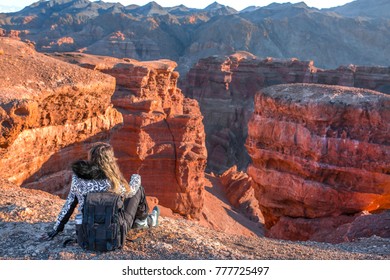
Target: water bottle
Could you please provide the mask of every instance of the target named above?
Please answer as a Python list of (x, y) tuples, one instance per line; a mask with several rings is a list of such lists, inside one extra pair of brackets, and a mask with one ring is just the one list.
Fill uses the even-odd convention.
[(75, 221), (76, 225), (81, 224), (82, 224), (82, 214), (77, 214), (75, 218)]

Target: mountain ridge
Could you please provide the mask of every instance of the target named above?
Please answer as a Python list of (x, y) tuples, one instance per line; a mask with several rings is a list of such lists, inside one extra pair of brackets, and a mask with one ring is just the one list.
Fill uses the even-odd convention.
[[(354, 17), (385, 18), (390, 18), (390, 0), (357, 0), (359, 1), (354, 1), (341, 6), (336, 7), (328, 9), (327, 10), (331, 11), (336, 12), (344, 16), (350, 17)], [(380, 9), (377, 9), (379, 5)]]
[[(140, 60), (149, 60), (167, 58), (179, 63), (178, 71), (184, 75), (201, 58), (213, 55), (228, 55), (237, 51), (248, 51), (259, 57), (296, 58), (300, 60), (314, 60), (320, 68), (335, 68), (341, 65), (390, 65), (390, 24), (387, 18), (375, 17), (375, 11), (381, 11), (383, 7), (368, 0), (360, 0), (332, 9), (320, 9), (309, 7), (303, 2), (294, 4), (288, 3), (279, 4), (274, 3), (264, 7), (255, 7), (241, 12), (215, 2), (203, 9), (193, 9), (182, 5), (166, 8), (155, 2), (151, 2), (143, 6), (131, 5), (127, 6), (117, 3), (93, 2), (86, 0), (53, 0), (45, 2), (37, 2), (16, 13), (0, 13), (0, 33), (18, 33), (21, 39), (35, 42), (38, 51), (51, 52), (76, 51), (121, 58), (128, 57)], [(371, 17), (342, 15), (344, 10), (354, 13), (370, 3)], [(383, 5), (390, 4), (390, 0), (380, 0)], [(120, 39), (115, 36), (119, 31), (122, 35)]]

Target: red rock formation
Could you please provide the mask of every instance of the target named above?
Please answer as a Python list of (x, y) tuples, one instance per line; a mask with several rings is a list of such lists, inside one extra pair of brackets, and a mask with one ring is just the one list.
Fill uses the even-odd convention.
[(127, 59), (119, 59), (74, 53), (72, 54), (56, 55), (57, 58), (74, 62), (84, 67), (91, 68), (110, 74), (116, 78), (117, 86), (112, 102), (123, 115), (125, 126), (112, 136), (111, 143), (114, 147), (120, 166), (126, 177), (129, 177), (131, 173), (138, 172), (142, 175), (142, 180), (147, 194), (157, 197), (160, 204), (171, 209), (175, 212), (193, 217), (198, 217), (202, 208), (204, 199), (204, 172), (207, 155), (205, 145), (205, 137), (201, 114), (197, 102), (191, 99), (185, 98), (177, 86), (178, 73), (174, 71), (177, 63), (167, 60), (144, 62)]
[(69, 179), (67, 170), (71, 161), (84, 156), (89, 147), (88, 143), (97, 140), (107, 140), (109, 136), (109, 130), (122, 122), (122, 117), (113, 107), (110, 100), (115, 88), (115, 80), (110, 76), (88, 70), (53, 59), (38, 53), (28, 45), (19, 41), (7, 38), (0, 38), (0, 47), (3, 51), (0, 60), (0, 72), (2, 76), (0, 83), (0, 176), (18, 185), (24, 184), (36, 188), (59, 194), (66, 194), (69, 190), (63, 187)]
[(198, 100), (202, 113), (205, 118), (206, 144), (208, 151), (208, 170), (220, 173), (236, 164), (241, 170), (247, 166), (249, 159), (243, 146), (247, 135), (247, 123), (253, 110), (253, 101), (255, 93), (265, 87), (287, 83), (315, 83), (366, 88), (390, 94), (390, 67), (364, 67), (356, 66), (340, 67), (334, 70), (324, 70), (315, 67), (313, 61), (298, 61), (297, 59), (285, 60), (270, 58), (263, 59), (246, 52), (241, 52), (228, 56), (214, 56), (202, 59), (188, 72), (186, 83), (183, 87), (185, 94), (190, 97)]
[[(248, 168), (247, 173), (253, 178), (256, 192), (265, 221), (269, 236), (288, 239), (329, 241), (326, 232), (331, 228), (339, 228), (346, 224), (355, 224), (359, 221), (356, 217), (361, 211), (376, 212), (390, 208), (390, 142), (389, 138), (390, 124), (390, 96), (375, 91), (335, 86), (300, 84), (289, 84), (270, 87), (259, 92), (255, 98), (255, 111), (248, 125), (248, 137), (246, 146), (253, 162)], [(373, 215), (366, 220), (375, 220), (377, 216)]]
[(187, 96), (198, 100), (203, 115), (205, 119), (206, 143), (208, 151), (208, 169), (220, 173), (234, 165), (237, 165), (241, 169), (246, 167), (249, 161), (244, 145), (247, 134), (247, 124), (253, 110), (253, 99), (256, 92), (264, 87), (276, 84), (285, 83), (302, 82), (313, 67), (311, 62), (300, 62), (295, 59), (289, 61), (270, 59), (262, 60), (247, 52), (239, 52), (228, 57), (222, 56), (215, 56), (200, 60), (189, 72), (187, 76), (185, 92)]
[(233, 165), (233, 167), (224, 172), (220, 177), (221, 183), (223, 186), (226, 195), (228, 199), (232, 206), (233, 206), (251, 220), (258, 222), (263, 221), (263, 217), (259, 208), (258, 200), (255, 198), (252, 179), (244, 172), (240, 171), (237, 171), (237, 167)]

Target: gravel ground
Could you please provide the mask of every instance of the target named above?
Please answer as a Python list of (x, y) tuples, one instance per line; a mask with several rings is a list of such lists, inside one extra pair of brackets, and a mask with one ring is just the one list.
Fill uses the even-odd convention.
[[(278, 260), (282, 259), (295, 260), (325, 260), (390, 259), (390, 240), (374, 236), (347, 243), (333, 244), (313, 242), (294, 242), (270, 239), (265, 237), (247, 237), (216, 231), (201, 226), (195, 222), (183, 219), (174, 219), (160, 216), (160, 223), (158, 227), (146, 230), (132, 230), (129, 234), (125, 247), (121, 250), (107, 253), (99, 253), (82, 250), (77, 244), (72, 243), (64, 248), (62, 244), (64, 240), (74, 236), (74, 220), (70, 221), (62, 234), (50, 241), (42, 241), (41, 236), (49, 231), (64, 201), (57, 197), (41, 191), (21, 189), (4, 182), (0, 182), (0, 259), (5, 260), (41, 259), (39, 260), (56, 259), (112, 259), (185, 260), (190, 259), (213, 260), (236, 260), (267, 259)], [(139, 241), (134, 241), (137, 237)]]

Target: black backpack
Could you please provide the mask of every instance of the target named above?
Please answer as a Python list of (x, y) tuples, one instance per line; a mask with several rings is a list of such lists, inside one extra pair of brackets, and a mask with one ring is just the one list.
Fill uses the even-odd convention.
[(126, 223), (124, 217), (124, 206), (122, 197), (118, 194), (107, 192), (102, 192), (98, 193), (87, 193), (83, 209), (82, 224), (76, 224), (77, 243), (84, 249), (99, 251), (111, 251), (120, 248), (124, 245), (126, 239), (127, 231)]

